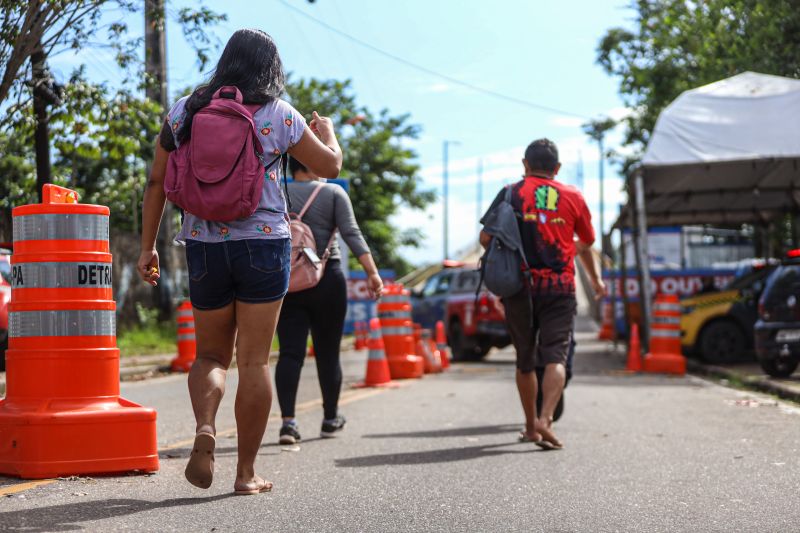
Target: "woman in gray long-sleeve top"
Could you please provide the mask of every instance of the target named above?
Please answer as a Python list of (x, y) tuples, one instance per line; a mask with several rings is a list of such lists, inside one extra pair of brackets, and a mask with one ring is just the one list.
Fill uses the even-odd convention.
[(375, 298), (379, 297), (383, 289), (383, 284), (369, 249), (356, 222), (351, 202), (344, 189), (334, 184), (324, 184), (298, 161), (291, 158), (290, 167), (294, 181), (287, 186), (293, 213), (299, 213), (317, 186), (323, 187), (302, 219), (313, 231), (318, 256), (322, 257), (330, 241), (330, 255), (320, 282), (313, 288), (288, 294), (284, 300), (277, 328), (280, 350), (275, 376), (277, 393), (283, 419), (279, 442), (283, 444), (294, 444), (301, 439), (295, 416), (295, 405), (301, 370), (305, 359), (307, 338), (310, 330), (313, 342), (319, 381), (323, 399), (324, 417), (320, 433), (322, 437), (332, 437), (345, 426), (345, 418), (338, 413), (338, 402), (342, 379), (340, 360), (340, 347), (347, 306), (347, 285), (341, 266), (341, 256), (336, 239), (330, 239), (337, 229), (366, 272), (370, 294)]

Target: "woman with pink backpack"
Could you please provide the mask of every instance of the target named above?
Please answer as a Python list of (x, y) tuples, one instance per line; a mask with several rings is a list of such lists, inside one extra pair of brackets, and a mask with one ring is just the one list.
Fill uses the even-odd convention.
[(340, 362), (340, 348), (347, 307), (347, 285), (341, 265), (341, 254), (335, 237), (338, 232), (366, 272), (369, 292), (374, 299), (381, 296), (383, 285), (373, 258), (357, 224), (349, 197), (342, 187), (319, 179), (319, 172), (292, 157), (289, 163), (293, 180), (287, 187), (291, 202), (292, 260), (292, 271), (289, 292), (285, 299), (277, 328), (280, 353), (275, 373), (276, 388), (283, 421), (279, 437), (280, 444), (296, 444), (301, 438), (295, 415), (295, 403), (301, 372), (306, 355), (309, 332), (312, 338), (324, 412), (320, 432), (322, 438), (333, 437), (344, 428), (345, 419), (338, 411), (338, 402), (342, 381), (342, 372)]
[(238, 440), (238, 460), (234, 491), (238, 496), (270, 491), (273, 485), (255, 473), (255, 460), (265, 431), (272, 400), (268, 358), (281, 306), (289, 284), (291, 242), (287, 207), (281, 186), (283, 161), (288, 153), (321, 175), (338, 176), (343, 157), (330, 119), (315, 114), (307, 125), (304, 116), (281, 98), (285, 80), (282, 63), (273, 39), (261, 30), (242, 29), (232, 34), (209, 81), (172, 105), (159, 137), (143, 204), (141, 250), (137, 273), (150, 285), (157, 285), (159, 261), (154, 244), (167, 197), (185, 211), (177, 241), (185, 243), (190, 295), (196, 328), (197, 356), (187, 379), (196, 422), (196, 436), (185, 474), (188, 481), (199, 488), (209, 488), (214, 475), (215, 417), (225, 390), (226, 373), (236, 349), (239, 379), (235, 405)]

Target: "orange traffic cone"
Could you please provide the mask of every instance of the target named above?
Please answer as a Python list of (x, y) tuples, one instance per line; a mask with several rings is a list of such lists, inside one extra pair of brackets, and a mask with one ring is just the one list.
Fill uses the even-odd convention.
[(367, 387), (392, 386), (395, 385), (391, 380), (390, 371), (384, 348), (384, 344), (381, 332), (381, 326), (379, 318), (372, 318), (369, 324), (370, 330), (367, 365), (365, 378), (364, 382), (354, 385), (358, 388)]
[(681, 351), (681, 333), (680, 326), (681, 306), (677, 295), (658, 295), (656, 298), (650, 335), (650, 352), (645, 357), (642, 364), (644, 372), (675, 374), (683, 376), (686, 372), (686, 360)]
[(603, 314), (601, 327), (598, 333), (598, 340), (614, 340), (614, 328), (613, 323), (614, 317), (613, 308), (613, 304), (610, 300), (606, 299), (603, 304)]
[(316, 354), (315, 353), (313, 342), (310, 346), (309, 344), (307, 355), (310, 358), (315, 358)]
[(424, 358), (424, 371), (426, 374), (442, 372), (440, 363), (436, 361), (435, 357), (427, 340), (430, 338), (430, 330), (423, 330), (420, 324), (414, 323), (414, 338), (417, 349), (416, 352)]
[(156, 412), (120, 397), (119, 372), (119, 351), (116, 344), (115, 307), (112, 291), (112, 258), (109, 252), (109, 210), (106, 206), (79, 204), (75, 191), (45, 184), (42, 204), (18, 206), (12, 210), (13, 224), (12, 289), (7, 357), (7, 395), (0, 403), (0, 473), (34, 479), (76, 475), (135, 471), (152, 472), (159, 469), (156, 430)]
[(177, 320), (177, 347), (178, 353), (175, 359), (171, 363), (171, 369), (175, 372), (188, 372), (196, 358), (196, 346), (195, 329), (192, 306), (189, 301), (185, 301), (178, 307)]
[(447, 339), (446, 338), (444, 324), (441, 320), (436, 323), (436, 345), (440, 355), (441, 365), (444, 370), (450, 367), (450, 359), (448, 351)]
[(368, 349), (368, 340), (369, 332), (366, 323), (359, 321), (355, 322), (355, 350), (359, 350)]
[(637, 372), (641, 371), (641, 347), (639, 333), (638, 324), (634, 323), (631, 327), (629, 347), (626, 369), (632, 372)]

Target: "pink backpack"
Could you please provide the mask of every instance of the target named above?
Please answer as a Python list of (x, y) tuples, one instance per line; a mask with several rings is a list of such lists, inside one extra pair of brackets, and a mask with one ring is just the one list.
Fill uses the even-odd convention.
[(263, 150), (253, 119), (254, 106), (244, 106), (241, 92), (236, 87), (227, 86), (219, 89), (213, 96), (210, 104), (195, 113), (192, 122), (190, 139), (170, 153), (164, 185), (167, 198), (185, 211), (208, 221), (226, 222), (249, 217), (254, 213), (260, 201), (264, 182), (265, 168), (271, 166), (281, 155), (268, 164), (264, 163)]
[(290, 230), (292, 243), (289, 288), (287, 292), (291, 293), (312, 288), (318, 284), (324, 274), (326, 263), (330, 256), (330, 247), (336, 235), (336, 230), (332, 234), (321, 259), (316, 256), (316, 243), (311, 228), (301, 220), (323, 188), (323, 183), (318, 183), (299, 214), (290, 213)]

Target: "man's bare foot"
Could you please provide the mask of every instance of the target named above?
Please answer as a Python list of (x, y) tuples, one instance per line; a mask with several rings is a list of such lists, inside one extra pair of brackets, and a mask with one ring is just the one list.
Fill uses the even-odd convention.
[(539, 446), (546, 449), (563, 449), (563, 444), (557, 437), (551, 429), (552, 421), (548, 424), (546, 420), (538, 419), (535, 426), (536, 432), (542, 435), (542, 440)]
[(272, 482), (263, 479), (257, 476), (247, 481), (238, 479), (235, 481), (234, 488), (234, 493), (237, 495), (255, 495), (264, 492), (270, 492), (273, 487)]
[(519, 432), (518, 439), (521, 442), (531, 442), (537, 444), (542, 441), (542, 437), (538, 432), (524, 430)]

